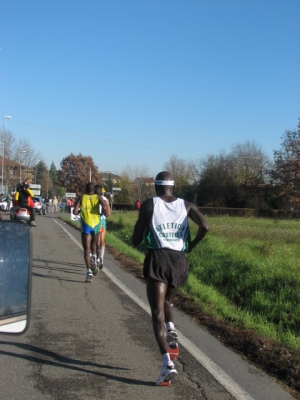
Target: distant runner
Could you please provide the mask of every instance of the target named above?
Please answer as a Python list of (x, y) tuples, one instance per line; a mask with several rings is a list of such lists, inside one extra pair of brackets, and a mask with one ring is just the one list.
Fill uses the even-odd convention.
[(107, 209), (107, 203), (101, 197), (94, 193), (95, 189), (95, 185), (90, 182), (86, 184), (85, 193), (76, 200), (74, 207), (73, 214), (78, 215), (80, 209), (81, 232), (81, 236), (84, 253), (84, 258), (86, 265), (87, 271), (86, 278), (86, 282), (91, 282), (92, 280), (93, 274), (90, 267), (90, 249), (95, 250), (98, 242), (98, 238), (100, 229), (100, 225), (99, 206), (101, 205), (104, 215), (106, 215)]
[(95, 193), (99, 195), (105, 202), (106, 200), (107, 208), (106, 213), (104, 216), (103, 210), (99, 210), (100, 218), (100, 232), (98, 237), (97, 248), (97, 257), (96, 264), (99, 269), (102, 269), (104, 265), (105, 242), (106, 224), (106, 218), (110, 216), (111, 212), (110, 208), (109, 203), (106, 197), (104, 196), (105, 190), (101, 185), (96, 185), (95, 188)]

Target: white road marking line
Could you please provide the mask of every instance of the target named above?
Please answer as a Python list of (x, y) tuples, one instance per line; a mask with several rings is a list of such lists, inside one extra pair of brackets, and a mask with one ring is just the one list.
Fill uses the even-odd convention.
[[(222, 386), (237, 400), (256, 400), (240, 386), (224, 371), (189, 340), (186, 338), (177, 330), (179, 335), (180, 343)], [(147, 313), (151, 316), (150, 307), (136, 295), (108, 270), (104, 267), (102, 270), (120, 289)], [(53, 221), (59, 225), (62, 229), (81, 250), (83, 245), (69, 233), (60, 223), (53, 219)]]

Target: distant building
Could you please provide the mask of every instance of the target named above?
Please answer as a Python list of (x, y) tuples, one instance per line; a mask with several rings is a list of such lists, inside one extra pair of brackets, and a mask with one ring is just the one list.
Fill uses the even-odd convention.
[(121, 177), (108, 171), (99, 171), (99, 174), (101, 178), (103, 184), (104, 184), (110, 179), (111, 179), (113, 184), (116, 184), (121, 178)]
[(138, 185), (143, 184), (146, 186), (154, 186), (155, 184), (155, 180), (154, 178), (144, 177), (137, 177), (134, 182), (134, 184)]
[[(21, 180), (28, 179), (31, 183), (34, 178), (34, 172), (35, 172), (34, 168), (26, 166), (21, 163), (4, 158), (3, 161), (4, 166), (3, 175), (3, 183), (8, 189), (17, 185)], [(0, 165), (1, 177), (2, 175), (2, 158), (0, 155)]]

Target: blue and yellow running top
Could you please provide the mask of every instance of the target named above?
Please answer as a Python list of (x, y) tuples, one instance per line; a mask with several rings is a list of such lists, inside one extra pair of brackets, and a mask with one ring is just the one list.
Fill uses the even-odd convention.
[(86, 194), (83, 194), (81, 201), (80, 210), (81, 221), (92, 230), (97, 229), (97, 227), (99, 232), (100, 223), (99, 208), (99, 198), (97, 194), (90, 195)]

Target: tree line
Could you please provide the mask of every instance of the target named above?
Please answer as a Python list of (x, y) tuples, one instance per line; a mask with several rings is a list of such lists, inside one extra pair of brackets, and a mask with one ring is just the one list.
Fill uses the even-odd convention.
[[(281, 145), (279, 150), (273, 150), (273, 160), (265, 154), (259, 145), (249, 141), (233, 145), (229, 153), (221, 152), (217, 155), (211, 154), (196, 160), (180, 158), (176, 155), (172, 155), (169, 160), (165, 162), (163, 169), (170, 171), (174, 176), (176, 185), (175, 190), (176, 195), (204, 207), (231, 207), (265, 209), (280, 209), (295, 210), (300, 208), (300, 121), (295, 131), (286, 130), (281, 139)], [(122, 189), (119, 195), (115, 198), (115, 202), (133, 204), (138, 198), (143, 200), (154, 195), (154, 181), (147, 166), (125, 166), (118, 175), (109, 174), (104, 179), (91, 156), (70, 154), (61, 161), (59, 171), (52, 162), (49, 169), (39, 154), (35, 152), (27, 141), (17, 141), (9, 131), (2, 135), (2, 142), (5, 137), (5, 159), (4, 179), (11, 187), (18, 179), (18, 174), (11, 174), (12, 165), (6, 160), (14, 161), (16, 170), (21, 165), (23, 178), (26, 171), (30, 172), (31, 182), (41, 183), (43, 195), (64, 197), (65, 192), (72, 192), (78, 195), (83, 193), (86, 183), (90, 181), (96, 184), (102, 184), (106, 191), (111, 193), (114, 186)]]
[(259, 146), (252, 142), (247, 141), (242, 144), (233, 145), (231, 150), (228, 154), (208, 155), (197, 162), (182, 160), (174, 156), (165, 164), (165, 168), (174, 174), (177, 187), (177, 195), (194, 202), (199, 206), (208, 207), (220, 207), (299, 210), (300, 206), (300, 121), (295, 131), (286, 130), (281, 139), (281, 149), (273, 151), (273, 160), (265, 155)]

